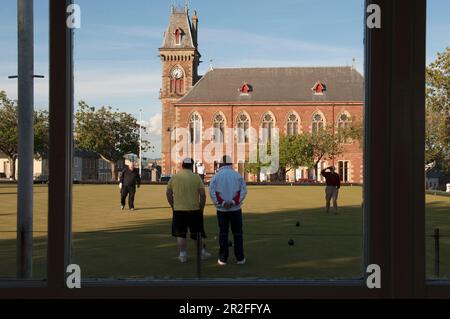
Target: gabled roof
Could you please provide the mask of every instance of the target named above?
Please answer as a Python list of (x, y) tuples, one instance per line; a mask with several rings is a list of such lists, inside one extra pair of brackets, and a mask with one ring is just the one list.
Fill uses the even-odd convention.
[(429, 178), (435, 178), (439, 179), (445, 177), (445, 175), (442, 171), (437, 168), (434, 168), (426, 172), (426, 177)]
[(77, 149), (75, 149), (73, 153), (74, 153), (73, 155), (74, 157), (87, 158), (92, 158), (96, 159), (101, 157), (96, 153), (92, 151), (83, 150)]
[[(160, 49), (193, 49), (195, 48), (192, 35), (191, 24), (189, 17), (188, 10), (184, 8), (177, 8), (173, 7), (171, 15), (169, 20), (169, 24), (164, 35), (163, 42)], [(180, 45), (175, 44), (175, 32), (179, 27), (183, 32), (182, 40)]]
[[(363, 76), (352, 67), (281, 67), (279, 68), (219, 68), (211, 70), (205, 74), (199, 82), (176, 104), (191, 103), (264, 102), (363, 102)], [(326, 91), (321, 95), (315, 95), (312, 89), (318, 81), (326, 86)], [(245, 82), (252, 86), (252, 92), (243, 95), (239, 90)]]

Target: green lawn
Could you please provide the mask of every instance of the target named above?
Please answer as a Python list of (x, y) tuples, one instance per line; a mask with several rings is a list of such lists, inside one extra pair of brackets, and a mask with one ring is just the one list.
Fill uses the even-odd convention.
[[(360, 187), (345, 187), (340, 190), (340, 215), (327, 215), (323, 208), (324, 187), (257, 186), (249, 187), (249, 194), (244, 206), (244, 228), (245, 250), (248, 262), (245, 266), (235, 266), (232, 251), (229, 266), (217, 267), (215, 257), (202, 263), (202, 274), (204, 278), (294, 278), (298, 279), (321, 278), (358, 278), (362, 276), (362, 216), (361, 203), (362, 191)], [(123, 278), (196, 278), (195, 246), (191, 240), (189, 250), (191, 258), (187, 264), (180, 264), (176, 258), (177, 254), (175, 242), (171, 236), (171, 212), (165, 200), (165, 187), (144, 185), (137, 193), (135, 213), (119, 209), (119, 193), (118, 186), (74, 185), (72, 262), (81, 265), (82, 277)], [(16, 187), (3, 185), (0, 189), (0, 277), (14, 277), (15, 271)], [(35, 189), (35, 206), (34, 227), (35, 232), (34, 261), (34, 277), (45, 277), (47, 212), (47, 187), (38, 185)], [(432, 229), (439, 226), (442, 234), (450, 235), (450, 197), (427, 196), (427, 234), (432, 234)], [(208, 236), (207, 243), (208, 249), (216, 255), (218, 248), (216, 237), (218, 231), (214, 208), (209, 200), (205, 214), (205, 225)], [(450, 277), (450, 237), (443, 237), (441, 241), (441, 275)], [(431, 277), (433, 272), (434, 248), (433, 238), (427, 238), (427, 269)], [(287, 245), (290, 239), (294, 240), (295, 246)], [(301, 225), (296, 228), (297, 220)]]

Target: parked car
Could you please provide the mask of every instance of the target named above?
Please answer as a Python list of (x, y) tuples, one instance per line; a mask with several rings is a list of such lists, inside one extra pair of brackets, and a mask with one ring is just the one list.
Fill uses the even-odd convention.
[(39, 183), (44, 184), (48, 183), (48, 176), (42, 175), (38, 175), (40, 176), (36, 176), (33, 178), (34, 182), (35, 183)]
[(163, 174), (162, 176), (161, 174), (160, 182), (167, 182), (171, 179), (172, 175), (168, 174)]
[(314, 184), (321, 183), (319, 182), (315, 179), (308, 179), (304, 178), (306, 179), (301, 179), (297, 180), (297, 183), (306, 184)]

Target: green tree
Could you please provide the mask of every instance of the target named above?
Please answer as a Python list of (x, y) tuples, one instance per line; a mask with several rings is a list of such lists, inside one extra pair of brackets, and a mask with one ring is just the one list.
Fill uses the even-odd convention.
[[(253, 151), (257, 153), (252, 156), (256, 158), (256, 162), (247, 162), (245, 165), (245, 169), (248, 173), (256, 175), (257, 179), (257, 182), (260, 182), (260, 174), (262, 169), (270, 166), (270, 163), (263, 163), (260, 157), (260, 148), (259, 144), (258, 144), (255, 151)], [(270, 156), (270, 145), (269, 143), (267, 152)]]
[(297, 169), (299, 167), (313, 167), (314, 154), (312, 145), (310, 141), (306, 135), (302, 134), (303, 135), (294, 135), (290, 136), (286, 135), (280, 135), (279, 156), (279, 163), (282, 181), (286, 179), (286, 175), (289, 171)]
[(426, 125), (425, 152), (426, 164), (433, 164), (445, 172), (449, 172), (450, 150), (450, 57), (450, 47), (447, 47), (445, 51), (437, 54), (436, 60), (429, 65), (426, 70)]
[[(111, 107), (103, 107), (96, 109), (87, 105), (84, 101), (80, 101), (78, 110), (75, 116), (75, 146), (81, 149), (95, 152), (104, 160), (111, 164), (112, 180), (117, 180), (116, 162), (121, 161), (126, 154), (139, 154), (139, 125), (136, 119), (129, 113), (113, 111)], [(146, 141), (143, 141), (143, 150), (149, 149), (149, 143)]]
[[(7, 156), (10, 163), (10, 177), (15, 180), (16, 166), (15, 164), (18, 157), (18, 106), (16, 102), (8, 98), (6, 92), (0, 90), (0, 150)], [(37, 110), (39, 111), (34, 111), (34, 154), (36, 158), (41, 158), (46, 156), (48, 152), (49, 126), (49, 119), (47, 111)]]
[(332, 125), (327, 126), (325, 129), (322, 129), (317, 132), (311, 134), (307, 133), (307, 136), (312, 149), (314, 161), (313, 166), (316, 172), (316, 177), (319, 172), (317, 171), (319, 162), (325, 158), (332, 159), (342, 154), (345, 150), (344, 144), (349, 143), (353, 143), (358, 142), (361, 149), (363, 136), (363, 127), (361, 122), (354, 118), (345, 128), (336, 131)]

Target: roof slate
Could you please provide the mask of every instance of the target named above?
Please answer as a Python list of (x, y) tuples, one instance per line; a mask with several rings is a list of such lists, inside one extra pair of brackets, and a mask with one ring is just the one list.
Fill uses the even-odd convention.
[[(281, 67), (279, 68), (219, 68), (208, 71), (194, 87), (176, 104), (191, 103), (261, 102), (363, 102), (363, 76), (352, 67)], [(326, 85), (327, 90), (321, 95), (315, 95), (312, 89), (318, 81)], [(248, 95), (242, 94), (239, 90), (245, 82), (252, 86), (252, 91)]]

